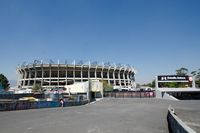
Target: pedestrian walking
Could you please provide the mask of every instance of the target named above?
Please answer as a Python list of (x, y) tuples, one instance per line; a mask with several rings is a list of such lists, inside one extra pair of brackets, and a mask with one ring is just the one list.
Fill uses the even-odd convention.
[(64, 103), (63, 99), (60, 99), (61, 108), (62, 107), (64, 107)]

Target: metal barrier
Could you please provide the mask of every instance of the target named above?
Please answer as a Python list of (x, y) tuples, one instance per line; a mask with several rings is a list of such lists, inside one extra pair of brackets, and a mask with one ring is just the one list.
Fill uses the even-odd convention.
[(151, 98), (155, 97), (155, 91), (138, 91), (134, 92), (104, 92), (104, 97), (108, 97), (123, 98)]
[[(3, 101), (5, 102), (0, 102), (0, 111), (5, 111), (18, 110), (31, 109), (48, 108), (56, 107), (60, 107), (61, 105), (59, 101), (39, 101), (35, 102), (25, 101)], [(64, 107), (71, 106), (75, 106), (87, 104), (89, 102), (86, 100), (84, 101), (65, 101), (64, 103)]]
[(195, 131), (188, 126), (175, 114), (174, 110), (170, 105), (168, 108), (168, 113), (167, 118), (169, 130), (170, 133), (196, 133)]
[(41, 99), (45, 97), (45, 95), (43, 94), (39, 94), (28, 93), (24, 94), (0, 94), (0, 99), (11, 99), (15, 100), (16, 98), (16, 100), (23, 97), (33, 97)]

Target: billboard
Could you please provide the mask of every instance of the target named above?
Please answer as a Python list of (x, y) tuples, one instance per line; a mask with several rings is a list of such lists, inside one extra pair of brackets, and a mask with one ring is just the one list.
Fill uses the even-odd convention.
[(193, 80), (192, 76), (186, 76), (172, 75), (160, 75), (158, 76), (157, 77), (158, 81), (161, 82), (192, 82)]

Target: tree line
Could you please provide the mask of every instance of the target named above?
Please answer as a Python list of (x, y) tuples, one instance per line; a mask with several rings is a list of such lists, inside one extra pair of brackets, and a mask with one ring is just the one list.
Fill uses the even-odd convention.
[(2, 74), (0, 74), (0, 84), (5, 91), (7, 91), (9, 89), (10, 85), (8, 79), (6, 78), (7, 77)]

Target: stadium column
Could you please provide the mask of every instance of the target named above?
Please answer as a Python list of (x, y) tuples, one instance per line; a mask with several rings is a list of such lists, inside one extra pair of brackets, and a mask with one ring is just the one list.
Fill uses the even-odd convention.
[(125, 76), (126, 68), (124, 68), (123, 77), (124, 82), (124, 86), (127, 87), (126, 85), (126, 81)]
[(73, 80), (75, 84), (75, 71), (76, 65), (74, 60), (73, 74)]
[(121, 80), (120, 73), (122, 68), (120, 68), (118, 74), (118, 78), (120, 86), (121, 88), (122, 84), (121, 86)]
[(43, 87), (44, 74), (43, 62), (42, 64), (41, 62), (41, 66), (42, 76), (41, 83), (41, 87)]
[(26, 68), (22, 69), (23, 76), (23, 80), (22, 83), (24, 87), (25, 85), (25, 70), (24, 69)]
[(65, 77), (66, 75), (66, 86), (67, 84), (67, 70), (68, 66), (67, 68), (68, 65), (66, 63), (65, 73), (66, 73)]
[(133, 76), (133, 84), (135, 88), (136, 86), (135, 79), (135, 75), (134, 68), (132, 68)]
[(113, 74), (114, 86), (116, 86), (115, 73), (116, 67), (114, 67)]
[(102, 66), (101, 77), (101, 78), (103, 82), (103, 77), (104, 65)]
[(89, 86), (86, 93), (87, 99), (90, 103), (90, 70), (91, 64), (90, 66), (90, 62), (89, 60), (88, 71), (88, 80)]
[(25, 74), (24, 79), (28, 78), (27, 77), (27, 73), (26, 69), (28, 68), (23, 69), (25, 70)]
[(30, 86), (31, 73), (31, 71), (29, 67), (28, 68), (29, 73), (28, 78), (28, 86)]
[(108, 83), (110, 86), (110, 78), (109, 74), (110, 70), (110, 65), (107, 72), (107, 75)]
[(133, 86), (132, 75), (132, 69), (129, 74), (129, 77), (131, 86)]
[(25, 86), (25, 71), (23, 67), (22, 71), (23, 75), (23, 86)]
[(126, 80), (128, 87), (129, 85), (129, 78), (128, 80), (129, 69), (127, 69), (126, 73), (125, 77), (126, 75)]
[(127, 74), (128, 85), (131, 85), (129, 76), (130, 72), (130, 69), (129, 71), (128, 69)]
[(36, 84), (37, 73), (35, 65), (34, 66), (35, 73), (34, 78), (34, 87)]
[(95, 78), (97, 81), (97, 66), (96, 64), (95, 71)]
[(26, 71), (27, 68), (24, 69), (25, 74), (24, 78), (25, 80), (24, 81), (24, 85), (27, 86), (26, 82), (27, 78), (27, 69)]
[(89, 61), (88, 73), (88, 82), (90, 78), (90, 68), (91, 66)]
[(58, 89), (60, 85), (60, 78), (59, 80), (60, 70), (60, 64), (58, 62), (58, 69), (57, 74), (57, 78), (58, 84), (57, 82)]
[(49, 88), (51, 85), (51, 74), (52, 76), (51, 69), (51, 64), (49, 64), (49, 70), (50, 68), (49, 73)]
[(18, 69), (18, 70), (20, 74), (20, 81), (18, 83), (18, 87), (20, 85), (21, 88), (23, 85), (23, 74), (22, 69)]
[(81, 65), (81, 82), (83, 82), (83, 65)]
[(21, 76), (20, 81), (21, 79), (21, 84), (19, 85), (23, 86), (23, 72), (21, 68), (20, 72)]
[(136, 87), (135, 80), (134, 75), (135, 77), (134, 69), (132, 68), (130, 76), (131, 76), (131, 85), (135, 87)]
[(22, 77), (22, 73), (21, 69), (18, 68), (17, 70), (20, 75), (20, 79), (24, 78)]
[[(17, 86), (20, 86), (20, 82), (21, 78), (20, 79), (18, 79), (17, 84)], [(21, 73), (18, 67), (17, 70), (18, 74), (20, 74), (20, 78), (21, 77)]]

